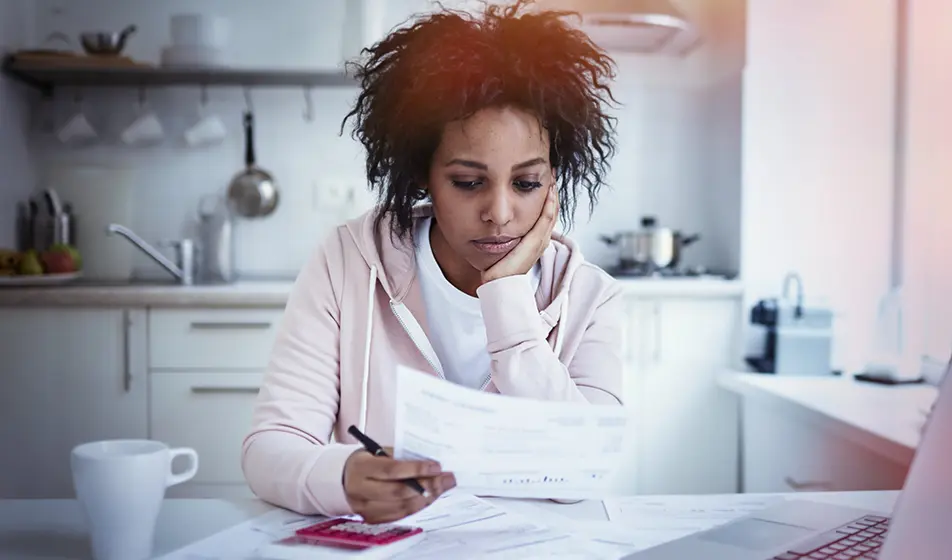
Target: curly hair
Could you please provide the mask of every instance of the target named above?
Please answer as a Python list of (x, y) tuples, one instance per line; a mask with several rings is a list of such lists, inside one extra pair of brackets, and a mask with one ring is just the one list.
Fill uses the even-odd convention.
[(392, 213), (392, 232), (402, 236), (411, 229), (413, 206), (427, 197), (424, 187), (433, 154), (439, 145), (445, 124), (468, 116), (485, 107), (510, 105), (523, 109), (536, 116), (550, 137), (550, 162), (556, 173), (562, 223), (570, 228), (581, 188), (587, 192), (591, 214), (615, 150), (615, 119), (605, 112), (601, 104), (616, 101), (607, 82), (615, 77), (615, 62), (583, 33), (563, 18), (579, 15), (571, 11), (535, 11), (517, 15), (530, 0), (519, 0), (510, 6), (488, 5), (480, 17), (464, 11), (445, 9), (416, 19), (412, 25), (397, 29), (376, 44), (361, 50), (362, 61), (348, 63), (362, 88), (352, 109), (343, 119), (341, 131), (349, 118), (355, 118), (353, 136), (366, 148), (366, 174), (372, 190), (378, 191), (377, 227), (385, 213)]

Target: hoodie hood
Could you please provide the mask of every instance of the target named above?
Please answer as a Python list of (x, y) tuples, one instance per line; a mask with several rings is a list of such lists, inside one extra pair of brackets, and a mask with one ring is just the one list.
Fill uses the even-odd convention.
[[(400, 303), (407, 297), (417, 273), (415, 249), (411, 241), (390, 236), (391, 216), (387, 215), (381, 220), (379, 228), (375, 227), (375, 211), (371, 210), (345, 223), (345, 228), (352, 237), (368, 268), (376, 269), (377, 279), (393, 303)], [(575, 273), (584, 261), (581, 251), (573, 241), (553, 231), (551, 241), (540, 259), (541, 267), (541, 280), (536, 295), (536, 303), (542, 316), (551, 327), (555, 326), (568, 297), (568, 289)], [(415, 229), (421, 219), (433, 216), (432, 204), (427, 203), (416, 207), (413, 212)]]

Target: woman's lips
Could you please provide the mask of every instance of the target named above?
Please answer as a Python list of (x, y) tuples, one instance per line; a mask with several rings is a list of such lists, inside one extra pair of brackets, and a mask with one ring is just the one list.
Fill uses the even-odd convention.
[(520, 238), (516, 237), (493, 237), (471, 241), (477, 250), (489, 254), (496, 254), (505, 253), (511, 250), (519, 242)]

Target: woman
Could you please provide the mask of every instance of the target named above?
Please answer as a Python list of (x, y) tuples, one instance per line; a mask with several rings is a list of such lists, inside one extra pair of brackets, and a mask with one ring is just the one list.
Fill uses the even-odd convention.
[[(438, 12), (396, 31), (371, 48), (357, 74), (362, 87), (353, 111), (355, 134), (367, 150), (367, 176), (382, 200), (377, 209), (335, 229), (306, 264), (293, 287), (243, 448), (242, 464), (249, 486), (261, 499), (301, 513), (360, 514), (368, 522), (394, 521), (418, 511), (455, 484), (452, 474), (427, 461), (399, 461), (366, 453), (346, 431), (353, 424), (383, 445), (392, 445), (396, 365), (401, 364), (471, 388), (521, 397), (618, 405), (621, 401), (621, 334), (619, 289), (609, 275), (586, 261), (572, 241), (552, 231), (560, 214), (568, 225), (582, 188), (594, 205), (614, 144), (614, 122), (600, 106), (612, 94), (604, 82), (613, 77), (613, 62), (562, 19), (563, 13), (520, 13), (523, 2), (511, 7), (489, 6), (479, 18), (451, 11)], [(430, 492), (426, 498), (398, 481), (416, 476)]]

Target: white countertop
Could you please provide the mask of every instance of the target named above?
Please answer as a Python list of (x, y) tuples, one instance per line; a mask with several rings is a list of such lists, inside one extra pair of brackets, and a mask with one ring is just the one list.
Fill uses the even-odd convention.
[(634, 296), (655, 297), (738, 297), (743, 294), (743, 283), (738, 280), (730, 280), (713, 277), (683, 278), (617, 278), (618, 282), (622, 285), (626, 294)]
[[(82, 281), (71, 284), (37, 287), (12, 287), (0, 286), (0, 306), (69, 306), (124, 307), (145, 306), (168, 307), (284, 307), (293, 284), (293, 279), (269, 281), (241, 281), (225, 285), (184, 286), (169, 283), (98, 283)], [(733, 297), (742, 295), (742, 283), (738, 281), (702, 278), (648, 279), (619, 279), (627, 295), (638, 297)]]
[[(89, 545), (81, 510), (76, 500), (0, 500), (0, 558), (35, 559), (89, 559)], [(267, 512), (272, 508), (260, 500), (166, 499), (158, 519), (155, 539), (154, 556), (164, 555)], [(489, 499), (500, 506), (529, 516), (538, 511), (540, 522), (546, 524), (553, 516), (582, 521), (605, 521), (607, 517), (601, 501), (586, 501), (574, 504), (559, 504), (547, 501), (531, 501), (500, 499)], [(833, 492), (785, 494), (778, 495), (843, 505), (886, 513), (892, 511), (898, 493), (893, 491), (875, 491), (871, 492)]]
[(762, 399), (785, 413), (795, 414), (807, 419), (819, 421), (823, 426), (856, 443), (904, 464), (909, 463), (919, 442), (926, 417), (937, 395), (937, 387), (923, 384), (890, 386), (857, 381), (850, 376), (805, 377), (736, 372), (729, 372), (719, 377), (719, 384), (726, 389), (748, 398)]
[(170, 307), (284, 307), (294, 282), (289, 281), (241, 281), (224, 285), (200, 285), (187, 286), (160, 283), (102, 284), (81, 282), (58, 286), (30, 287), (0, 287), (0, 306), (71, 306), (124, 307), (147, 306)]

